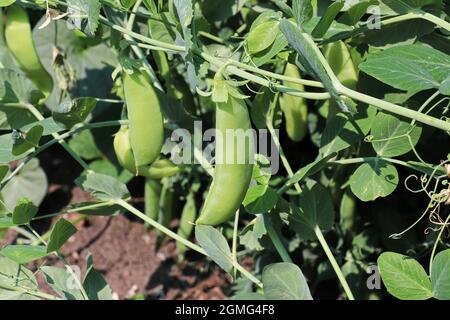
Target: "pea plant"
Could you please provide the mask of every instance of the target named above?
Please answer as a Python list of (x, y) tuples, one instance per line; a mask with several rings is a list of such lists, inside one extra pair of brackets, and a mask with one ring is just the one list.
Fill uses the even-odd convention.
[[(2, 16), (0, 44), (0, 240), (6, 229), (14, 229), (19, 235), (15, 242), (0, 248), (0, 299), (113, 299), (112, 291), (102, 274), (94, 268), (95, 256), (87, 255), (84, 277), (77, 275), (60, 249), (79, 230), (67, 214), (77, 212), (81, 219), (127, 214), (156, 230), (159, 238), (169, 237), (176, 241), (179, 264), (186, 263), (190, 251), (204, 256), (233, 278), (230, 299), (383, 299), (391, 296), (401, 299), (450, 299), (449, 207), (450, 203), (450, 63), (449, 48), (450, 24), (448, 0), (365, 0), (361, 1), (325, 0), (0, 0)], [(58, 212), (43, 212), (39, 207), (47, 194), (47, 177), (39, 162), (43, 154), (52, 154), (58, 144), (83, 170), (74, 183), (92, 196), (91, 202), (71, 203)], [(138, 188), (143, 189), (145, 204), (142, 209), (132, 201)], [(40, 274), (54, 293), (42, 290), (35, 277)], [(45, 220), (54, 222), (48, 230), (37, 230), (36, 223)], [(60, 260), (62, 268), (49, 264), (50, 258)], [(203, 130), (215, 132), (209, 141)]]

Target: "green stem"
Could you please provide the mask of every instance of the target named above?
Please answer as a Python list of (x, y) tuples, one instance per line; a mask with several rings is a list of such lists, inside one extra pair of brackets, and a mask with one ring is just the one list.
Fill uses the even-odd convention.
[(349, 300), (355, 300), (355, 299), (345, 277), (340, 269), (340, 268), (323, 235), (319, 227), (319, 226), (316, 225), (315, 229), (315, 233), (331, 264), (333, 269), (334, 269), (343, 288)]
[(401, 116), (409, 118), (430, 126), (446, 131), (450, 131), (450, 123), (433, 117), (395, 104), (355, 91), (346, 87), (342, 85), (338, 85), (336, 89), (339, 93), (347, 96), (353, 99), (363, 102), (367, 104), (372, 105), (378, 108)]
[[(175, 240), (181, 242), (186, 246), (199, 253), (203, 255), (208, 256), (208, 255), (204, 249), (188, 240), (180, 236), (174, 232), (160, 224), (143, 213), (123, 200), (120, 199), (115, 202), (118, 206), (119, 205), (147, 223)], [(262, 284), (260, 280), (259, 280), (248, 271), (236, 262), (232, 262), (233, 267), (234, 267), (250, 280), (258, 286), (262, 288)]]
[(450, 32), (450, 23), (436, 16), (426, 12), (417, 14), (416, 15), (417, 18), (421, 18), (425, 20), (429, 21), (440, 27), (444, 29), (448, 32)]
[(271, 220), (270, 213), (264, 215), (264, 221), (268, 234), (278, 253), (284, 262), (293, 263), (293, 262), (288, 252), (284, 246), (278, 234), (274, 228)]
[[(238, 209), (235, 214), (235, 216), (233, 228), (232, 250), (232, 259), (236, 264), (237, 262), (237, 242), (238, 234), (239, 214), (239, 209)], [(233, 273), (235, 279), (236, 277), (236, 268), (233, 268)]]
[(50, 300), (62, 300), (62, 299), (56, 296), (42, 292), (33, 290), (26, 288), (9, 286), (4, 284), (0, 284), (0, 288), (5, 290), (14, 291), (22, 293), (31, 295), (36, 297), (45, 299)]

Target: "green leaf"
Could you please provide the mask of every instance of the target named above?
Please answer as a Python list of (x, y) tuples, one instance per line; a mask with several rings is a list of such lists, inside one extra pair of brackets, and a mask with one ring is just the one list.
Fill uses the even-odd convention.
[(441, 94), (449, 96), (450, 94), (450, 74), (442, 83), (439, 89), (439, 91)]
[(430, 47), (423, 45), (415, 44), (413, 45), (406, 45), (396, 46), (374, 54), (370, 54), (365, 62), (359, 66), (362, 71), (371, 76), (395, 88), (402, 90), (416, 92), (428, 89), (439, 88), (450, 72), (450, 57), (444, 53)]
[(277, 192), (267, 185), (257, 185), (249, 188), (243, 202), (246, 211), (253, 214), (264, 213), (269, 211), (275, 207), (278, 201), (278, 196)]
[(127, 10), (132, 8), (136, 1), (137, 0), (120, 0), (121, 5), (125, 8), (127, 9)]
[(91, 193), (96, 199), (104, 201), (124, 199), (128, 199), (130, 195), (126, 185), (120, 182), (116, 179), (110, 176), (90, 171), (85, 175), (78, 177), (75, 182), (86, 191)]
[(307, 165), (298, 170), (285, 184), (289, 186), (301, 181), (310, 176), (318, 172), (323, 168), (327, 166), (327, 163), (337, 155), (337, 153), (332, 153), (324, 157), (322, 157)]
[(76, 233), (77, 229), (73, 225), (73, 224), (61, 217), (54, 226), (51, 232), (49, 240), (47, 247), (47, 253), (58, 251), (70, 237)]
[(77, 154), (85, 159), (90, 160), (98, 158), (102, 156), (102, 153), (95, 142), (93, 134), (90, 130), (83, 130), (78, 134), (72, 137), (73, 138), (69, 141), (69, 145)]
[(30, 80), (29, 80), (23, 75), (14, 70), (2, 68), (4, 69), (0, 69), (0, 128), (3, 129), (10, 129), (8, 128), (18, 129), (37, 120), (30, 111), (22, 106), (16, 105), (11, 105), (11, 103), (22, 104), (37, 102), (40, 96), (39, 93)]
[(54, 120), (69, 129), (76, 125), (76, 124), (84, 122), (91, 112), (95, 107), (98, 101), (94, 98), (88, 97), (83, 98), (78, 98), (71, 100), (65, 101), (59, 105), (57, 109), (52, 113)]
[(353, 193), (361, 200), (366, 202), (369, 201), (373, 201), (379, 197), (385, 197), (392, 193), (397, 187), (399, 180), (397, 169), (391, 164), (380, 158), (371, 158), (357, 168), (350, 179), (350, 186)]
[(339, 13), (340, 11), (343, 7), (345, 3), (344, 1), (338, 0), (340, 1), (333, 2), (326, 10), (324, 14), (321, 18), (318, 24), (317, 24), (312, 32), (312, 36), (316, 38), (320, 38), (324, 36), (330, 27), (336, 17)]
[(195, 235), (196, 239), (199, 244), (206, 252), (210, 258), (224, 270), (227, 272), (230, 272), (232, 267), (232, 260), (231, 251), (229, 246), (224, 236), (216, 229), (211, 226), (201, 225), (197, 225), (195, 228)]
[(293, 15), (298, 26), (302, 27), (303, 24), (311, 19), (313, 15), (313, 7), (310, 0), (293, 0), (292, 3), (292, 9)]
[(415, 260), (409, 257), (393, 252), (383, 252), (378, 259), (378, 266), (383, 282), (387, 288), (388, 292), (399, 299), (406, 300), (423, 300), (432, 298), (431, 283), (423, 267)]
[(416, 12), (416, 9), (425, 7), (426, 6), (432, 6), (436, 8), (442, 7), (442, 0), (380, 0), (380, 8), (382, 13), (389, 14), (401, 14), (399, 15), (406, 14), (412, 12)]
[(433, 295), (436, 299), (443, 300), (450, 300), (450, 249), (448, 249), (438, 253), (434, 258), (432, 266), (431, 275), (431, 280)]
[(232, 300), (265, 300), (265, 296), (261, 294), (254, 292), (247, 292), (245, 293), (239, 293), (235, 295), (230, 299)]
[(9, 287), (12, 288), (18, 287), (18, 285), (31, 291), (38, 291), (38, 284), (34, 275), (33, 272), (21, 265), (9, 259), (4, 257), (0, 257), (0, 300), (23, 300), (36, 299), (35, 297), (26, 293), (5, 289)]
[(63, 131), (65, 128), (57, 123), (55, 121), (52, 117), (50, 117), (42, 120), (33, 122), (26, 125), (20, 128), (20, 131), (24, 132), (29, 130), (34, 127), (38, 125), (42, 127), (43, 131), (42, 135), (44, 136), (49, 135)]
[(366, 14), (368, 9), (370, 6), (378, 4), (378, 0), (363, 0), (365, 1), (360, 1), (352, 6), (339, 18), (339, 22), (349, 25), (353, 26), (354, 25)]
[(318, 226), (322, 229), (327, 230), (331, 229), (334, 221), (334, 209), (332, 199), (328, 190), (319, 183), (309, 180), (299, 197), (299, 208), (295, 209), (295, 205), (291, 204), (293, 207), (292, 213), (288, 217), (289, 225), (298, 235), (301, 239), (308, 240), (312, 240), (316, 239), (314, 229)]
[(67, 271), (67, 269), (48, 266), (43, 266), (38, 270), (42, 271), (45, 276), (46, 281), (49, 286), (63, 298), (69, 300), (84, 300), (80, 289), (77, 288), (76, 281), (73, 277), (73, 274)]
[(262, 274), (262, 279), (264, 290), (264, 296), (270, 300), (313, 300), (306, 280), (300, 268), (296, 265), (292, 263), (286, 263), (277, 263), (271, 264), (265, 267)]
[(25, 224), (29, 223), (32, 219), (37, 213), (38, 209), (32, 201), (26, 198), (21, 198), (17, 203), (16, 207), (14, 209), (12, 216), (12, 222), (17, 225)]
[(0, 7), (7, 7), (13, 4), (16, 0), (0, 0)]
[(16, 156), (21, 155), (25, 153), (31, 149), (38, 148), (39, 146), (39, 142), (42, 136), (44, 128), (40, 125), (36, 125), (30, 129), (25, 133), (23, 133), (16, 131), (13, 134), (13, 143), (12, 154)]
[(91, 253), (87, 257), (87, 269), (85, 277), (83, 281), (83, 286), (90, 300), (112, 300), (112, 291), (102, 275), (97, 271), (94, 268), (93, 262)]
[(29, 199), (37, 206), (39, 206), (47, 193), (48, 184), (46, 174), (39, 165), (39, 160), (35, 158), (27, 163), (18, 174), (11, 179), (2, 190), (2, 194), (4, 198), (7, 209), (12, 212), (14, 209), (19, 199), (25, 197)]
[(275, 40), (278, 33), (278, 29), (279, 23), (277, 20), (269, 20), (263, 22), (259, 24), (251, 30), (247, 38), (247, 44), (249, 53), (253, 54), (264, 50), (270, 46)]
[(259, 251), (264, 250), (264, 248), (260, 241), (263, 236), (267, 234), (267, 232), (264, 221), (264, 218), (262, 214), (257, 214), (255, 219), (248, 223), (241, 232), (240, 239), (240, 244), (245, 246), (251, 250), (255, 250)]
[(186, 28), (187, 27), (191, 24), (193, 17), (193, 9), (192, 0), (174, 0), (173, 2), (177, 12), (182, 28)]
[(201, 2), (202, 7), (202, 11), (205, 17), (211, 22), (215, 22), (224, 21), (240, 12), (247, 0), (223, 0), (219, 1), (215, 0), (205, 0)]
[(388, 157), (393, 157), (402, 155), (408, 153), (416, 145), (420, 138), (422, 130), (419, 126), (411, 126), (409, 122), (402, 120), (398, 117), (381, 111), (376, 117), (371, 129), (372, 141), (372, 146), (379, 156)]
[(5, 178), (9, 171), (9, 166), (7, 165), (0, 165), (0, 183)]
[(12, 217), (10, 216), (1, 216), (0, 214), (0, 229), (7, 228), (14, 226), (16, 226), (15, 225), (12, 220)]
[(100, 12), (101, 5), (100, 1), (94, 0), (68, 0), (67, 2), (69, 5), (69, 11), (76, 15), (86, 15), (88, 19), (78, 20), (81, 18), (75, 18), (72, 23), (81, 30), (90, 36), (94, 36), (97, 29), (98, 28)]
[(45, 246), (20, 245), (7, 245), (0, 250), (0, 254), (20, 264), (25, 264), (35, 260), (37, 260), (47, 256), (48, 254)]
[(345, 149), (357, 143), (364, 137), (363, 133), (361, 129), (356, 122), (350, 121), (348, 116), (342, 113), (338, 113), (334, 118), (330, 120), (322, 134), (320, 145), (320, 153), (325, 156)]

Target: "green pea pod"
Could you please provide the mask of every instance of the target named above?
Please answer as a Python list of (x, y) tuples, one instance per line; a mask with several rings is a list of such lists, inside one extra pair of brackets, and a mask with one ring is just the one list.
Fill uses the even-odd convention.
[[(308, 108), (306, 100), (302, 98), (286, 94), (284, 94), (280, 99), (280, 105), (285, 117), (285, 124), (287, 133), (290, 139), (296, 142), (301, 141), (305, 136), (308, 130), (307, 122)], [(287, 63), (285, 70), (284, 75), (289, 77), (300, 78), (300, 74), (298, 68), (293, 64)], [(285, 81), (284, 84), (293, 88), (304, 91), (303, 85)]]
[[(216, 139), (216, 148), (215, 153), (216, 159), (224, 159), (226, 155), (233, 154), (234, 156), (233, 162), (225, 161), (216, 164), (214, 172), (214, 178), (199, 217), (196, 222), (197, 224), (212, 225), (216, 225), (228, 221), (235, 213), (242, 203), (245, 196), (251, 180), (253, 166), (250, 160), (253, 150), (253, 136), (250, 136), (245, 145), (245, 148), (238, 150), (239, 145), (234, 137), (230, 140), (226, 132), (230, 129), (234, 132), (251, 129), (250, 117), (245, 102), (230, 95), (226, 104), (218, 104), (216, 110), (216, 131), (222, 135), (222, 139)], [(236, 157), (245, 157), (245, 161), (239, 163)]]
[(149, 166), (145, 165), (138, 168), (140, 169), (136, 171), (135, 160), (131, 146), (129, 130), (125, 127), (121, 127), (115, 135), (114, 140), (114, 148), (119, 164), (127, 170), (136, 175), (137, 174), (152, 179), (159, 179), (176, 175), (181, 169), (171, 161), (168, 159), (158, 159)]
[(124, 73), (123, 80), (124, 91), (128, 114), (130, 131), (130, 140), (131, 146), (135, 160), (135, 165), (138, 169), (143, 165), (147, 165), (152, 163), (159, 157), (164, 141), (164, 129), (159, 97), (147, 76), (135, 70), (131, 75)]
[(162, 186), (159, 180), (151, 179), (147, 178), (145, 182), (144, 194), (145, 202), (145, 214), (150, 218), (156, 221), (158, 219), (159, 213), (160, 198), (161, 194)]
[[(182, 214), (181, 214), (179, 227), (177, 231), (177, 234), (186, 239), (189, 238), (193, 230), (193, 223), (195, 220), (197, 213), (197, 209), (195, 201), (194, 193), (190, 192), (186, 198), (186, 202), (183, 208)], [(178, 253), (181, 261), (183, 260), (185, 251), (186, 251), (186, 246), (180, 242), (177, 242)]]
[(5, 29), (5, 37), (7, 45), (21, 69), (25, 74), (43, 94), (44, 98), (39, 102), (44, 102), (47, 97), (51, 94), (53, 87), (53, 81), (51, 76), (43, 66), (38, 55), (33, 41), (30, 23), (27, 12), (16, 4), (8, 8)]
[(159, 205), (160, 208), (158, 216), (158, 222), (162, 225), (166, 227), (169, 227), (172, 217), (174, 192), (173, 191), (169, 184), (169, 180), (167, 178), (162, 180), (163, 184), (161, 194)]

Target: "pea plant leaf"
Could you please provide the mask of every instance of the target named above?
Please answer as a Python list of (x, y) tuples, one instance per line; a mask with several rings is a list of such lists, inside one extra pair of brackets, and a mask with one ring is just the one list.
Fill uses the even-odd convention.
[(292, 263), (283, 263), (274, 263), (265, 267), (262, 274), (262, 279), (264, 290), (264, 296), (270, 300), (313, 300), (306, 280), (300, 268), (296, 265)]
[(112, 291), (104, 278), (94, 267), (92, 255), (89, 253), (87, 257), (87, 270), (83, 282), (83, 286), (90, 300), (112, 300)]
[(448, 76), (450, 72), (450, 56), (433, 48), (424, 45), (414, 44), (412, 45), (401, 45), (393, 47), (377, 53), (370, 54), (365, 62), (361, 63), (359, 67), (365, 73), (397, 89), (414, 92), (435, 88), (440, 88), (441, 84)]
[(54, 252), (59, 250), (69, 238), (77, 232), (77, 230), (73, 224), (63, 218), (62, 218), (57, 221), (52, 230), (50, 236), (47, 246), (47, 252), (49, 253)]
[(257, 185), (249, 188), (243, 202), (246, 211), (253, 214), (264, 213), (269, 211), (275, 207), (278, 201), (278, 194), (272, 188), (267, 185)]
[(49, 117), (42, 120), (36, 121), (23, 126), (20, 129), (21, 132), (27, 131), (36, 126), (40, 126), (44, 129), (43, 130), (42, 136), (45, 136), (60, 132), (65, 130), (64, 126), (62, 126), (56, 122), (55, 121), (53, 117)]
[(322, 169), (327, 166), (328, 162), (338, 154), (334, 152), (324, 157), (319, 158), (313, 162), (303, 167), (296, 172), (285, 184), (289, 186), (301, 181), (306, 178), (316, 173)]
[(253, 28), (251, 30), (247, 38), (247, 44), (250, 55), (251, 54), (257, 53), (264, 50), (272, 45), (276, 38), (278, 34), (279, 28), (278, 30), (279, 21), (275, 20), (267, 20), (260, 23)]
[(124, 199), (124, 200), (128, 199), (130, 195), (126, 185), (120, 182), (116, 179), (110, 176), (104, 174), (96, 173), (92, 171), (88, 171), (85, 175), (83, 175), (76, 179), (76, 184), (83, 188), (86, 191), (91, 193), (96, 199), (104, 201)]
[(16, 105), (19, 104), (36, 103), (41, 96), (39, 92), (32, 83), (32, 82), (23, 75), (14, 70), (1, 68), (0, 71), (0, 128), (3, 129), (10, 129), (8, 128), (18, 129), (36, 120), (34, 116), (27, 109), (22, 106)]
[(13, 4), (16, 0), (1, 0), (0, 3), (0, 7), (7, 7)]
[[(101, 2), (94, 0), (68, 0), (67, 3), (69, 4), (68, 11), (70, 13), (68, 21), (72, 23), (75, 27), (81, 30), (87, 34), (87, 35), (94, 36), (99, 24), (100, 11), (101, 7)], [(79, 17), (82, 15), (86, 15), (87, 19), (83, 20)]]
[(346, 10), (343, 15), (339, 18), (339, 22), (352, 26), (359, 22), (362, 17), (366, 14), (369, 7), (373, 5), (377, 5), (378, 4), (378, 0), (364, 0), (356, 3)]
[(305, 0), (293, 0), (292, 3), (292, 9), (293, 15), (298, 26), (302, 27), (303, 24), (311, 19), (313, 15), (313, 7), (311, 3), (311, 1)]
[(400, 15), (409, 13), (410, 12), (415, 12), (415, 10), (422, 8), (426, 6), (430, 6), (434, 8), (442, 8), (442, 0), (379, 0), (381, 12), (391, 15), (398, 14)]
[(369, 201), (373, 201), (380, 197), (385, 197), (392, 193), (396, 188), (399, 182), (399, 178), (397, 170), (393, 165), (380, 158), (371, 158), (359, 166), (352, 175), (350, 179), (350, 187), (353, 193), (361, 200), (366, 202)]
[(399, 299), (406, 300), (424, 300), (433, 297), (431, 282), (422, 266), (415, 259), (393, 252), (383, 252), (378, 258), (378, 266), (381, 277), (389, 293)]
[(260, 251), (264, 249), (263, 245), (261, 244), (261, 240), (263, 236), (267, 234), (266, 226), (265, 226), (263, 214), (257, 214), (255, 218), (251, 222), (247, 224), (241, 232), (240, 239), (240, 243), (248, 248), (247, 249)]
[(14, 131), (12, 135), (13, 141), (12, 153), (15, 157), (23, 154), (32, 149), (39, 147), (39, 142), (43, 134), (44, 128), (40, 125), (36, 125), (25, 132)]
[(9, 211), (13, 211), (19, 199), (25, 197), (31, 200), (36, 206), (40, 205), (46, 194), (48, 185), (47, 178), (44, 171), (39, 165), (39, 160), (35, 158), (24, 165), (23, 169), (9, 181), (3, 189), (2, 193), (6, 207)]
[(327, 230), (332, 227), (334, 219), (334, 211), (332, 199), (327, 189), (315, 181), (309, 180), (303, 190), (299, 198), (299, 208), (295, 209), (295, 205), (291, 204), (291, 206), (294, 206), (292, 212), (288, 217), (290, 228), (296, 232), (301, 239), (308, 240), (312, 240), (316, 239), (315, 233), (314, 229), (318, 226), (322, 229)]
[(341, 0), (333, 2), (328, 8), (327, 8), (325, 12), (322, 16), (319, 21), (314, 28), (312, 32), (312, 36), (316, 38), (320, 38), (324, 36), (329, 29), (333, 22), (336, 17), (344, 6), (345, 2)]
[(12, 222), (17, 225), (25, 224), (29, 223), (36, 214), (37, 214), (38, 210), (37, 206), (30, 200), (27, 198), (22, 198), (18, 200), (17, 204), (14, 209), (12, 216)]
[(38, 284), (35, 276), (33, 272), (22, 265), (8, 258), (0, 256), (0, 300), (29, 300), (38, 299), (28, 293), (13, 290), (18, 286), (20, 279), (20, 286), (27, 289), (31, 291), (38, 291)]
[(62, 103), (52, 112), (52, 116), (55, 121), (60, 124), (69, 129), (76, 125), (76, 124), (84, 122), (91, 112), (95, 107), (97, 103), (96, 99), (88, 97), (83, 98), (77, 98), (73, 100), (67, 100)]
[(216, 229), (211, 226), (201, 225), (197, 225), (195, 228), (195, 237), (200, 246), (204, 249), (210, 258), (222, 268), (225, 272), (230, 272), (233, 264), (232, 261), (231, 251), (229, 246), (224, 236)]
[(371, 130), (372, 140), (371, 142), (373, 147), (379, 156), (390, 157), (400, 156), (412, 150), (412, 148), (416, 145), (420, 138), (422, 130), (420, 126), (411, 126), (410, 123), (394, 115), (383, 112), (379, 112), (376, 117)]
[(73, 280), (73, 274), (69, 272), (65, 269), (56, 267), (48, 266), (44, 266), (39, 269), (44, 275), (47, 283), (61, 298), (68, 300), (83, 300), (83, 296), (80, 289), (77, 287), (75, 278)]
[(7, 245), (0, 250), (0, 254), (14, 261), (19, 264), (24, 264), (46, 257), (48, 254), (45, 246), (20, 245)]
[(450, 250), (448, 249), (438, 253), (434, 258), (431, 271), (431, 280), (433, 295), (436, 299), (443, 300), (450, 300)]

